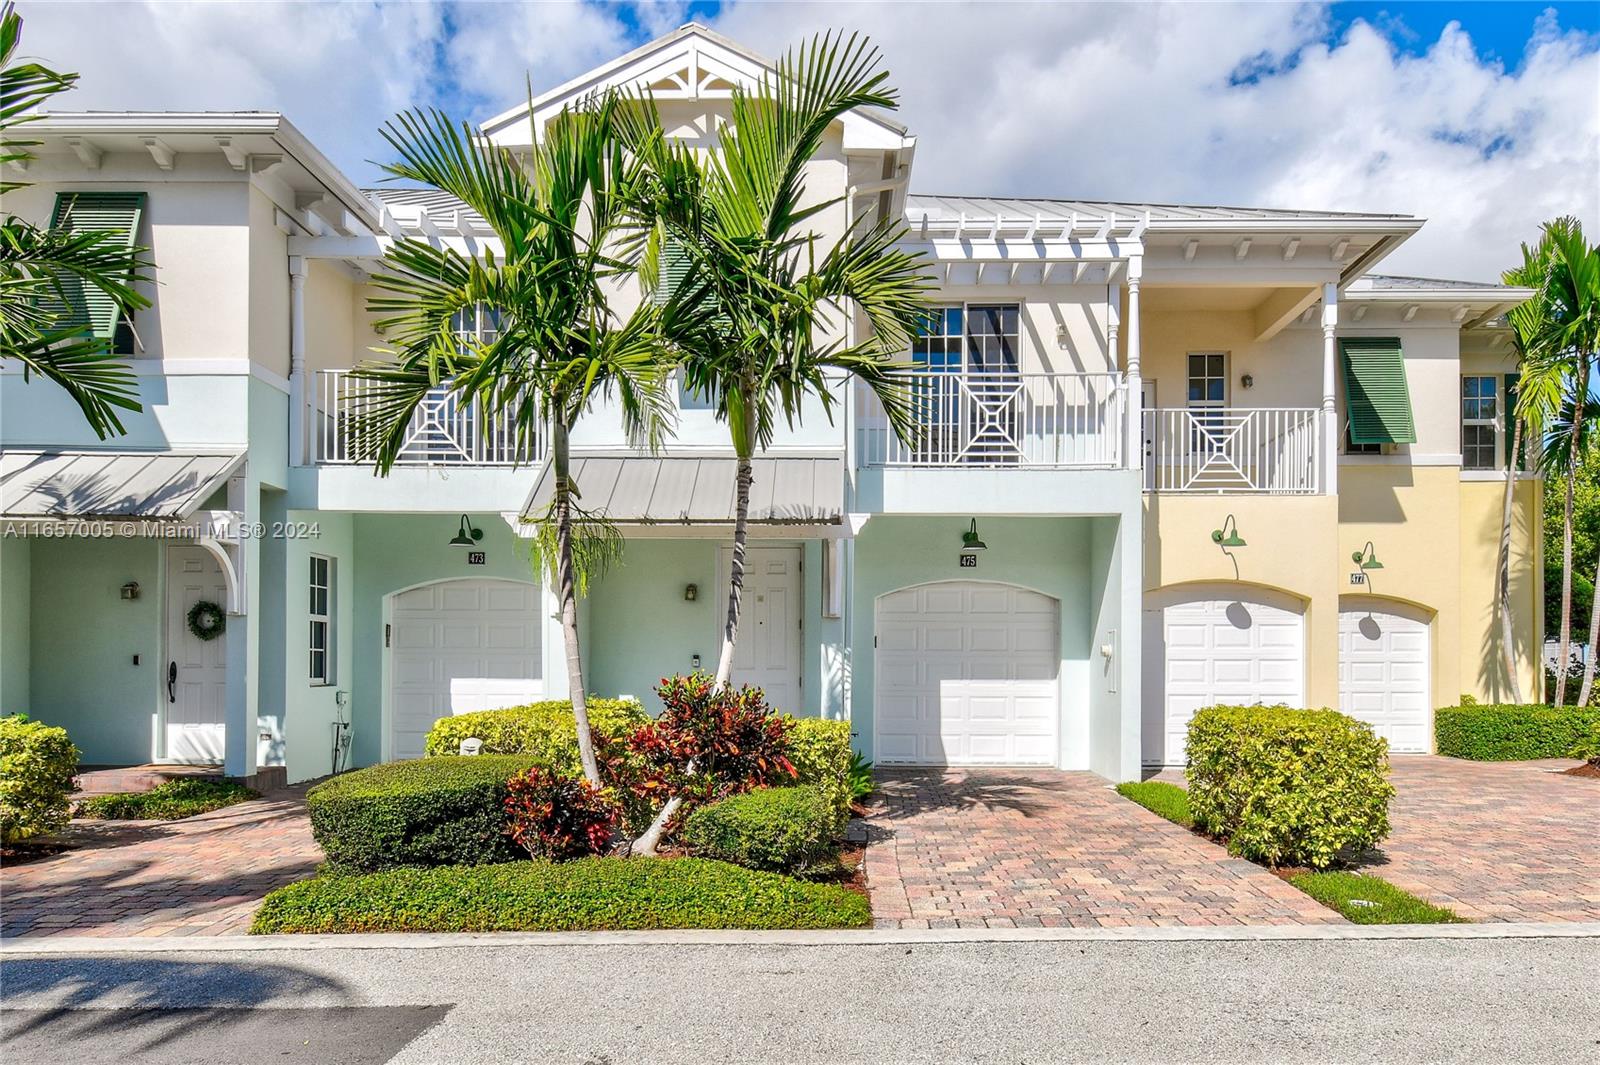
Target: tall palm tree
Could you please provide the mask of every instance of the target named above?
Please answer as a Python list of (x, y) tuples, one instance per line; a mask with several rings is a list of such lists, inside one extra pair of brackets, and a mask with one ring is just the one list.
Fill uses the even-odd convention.
[[(1574, 485), (1585, 476), (1593, 478), (1600, 465), (1600, 398), (1586, 396), (1580, 412), (1574, 419), (1574, 408), (1570, 403), (1549, 423), (1540, 462), (1547, 476), (1570, 480)], [(1586, 656), (1576, 706), (1588, 705), (1595, 677), (1597, 641), (1600, 636), (1600, 594), (1591, 594), (1591, 614), (1588, 643), (1589, 652)], [(1574, 518), (1568, 517), (1564, 530), (1570, 548), (1576, 555)], [(1559, 672), (1566, 673), (1569, 659), (1563, 656)], [(1595, 586), (1600, 588), (1600, 568), (1597, 568)], [(1578, 439), (1576, 448), (1571, 447), (1574, 433)], [(1572, 467), (1576, 451), (1576, 468)], [(1570, 573), (1564, 576), (1570, 582)]]
[[(858, 107), (896, 108), (898, 102), (876, 50), (865, 37), (820, 35), (783, 57), (770, 75), (751, 89), (736, 88), (717, 151), (700, 152), (665, 137), (648, 97), (641, 99), (628, 140), (651, 172), (640, 214), (652, 224), (642, 267), (647, 281), (661, 285), (663, 258), (680, 255), (688, 279), (679, 283), (673, 298), (707, 309), (700, 327), (681, 336), (684, 387), (706, 397), (728, 427), (736, 459), (735, 519), (727, 601), (715, 687), (724, 689), (730, 681), (739, 626), (754, 455), (769, 446), (780, 422), (793, 427), (808, 396), (818, 400), (830, 417), (849, 377), (860, 379), (881, 401), (897, 434), (909, 435), (912, 417), (900, 357), (928, 310), (929, 287), (918, 257), (895, 248), (905, 228), (898, 218), (851, 224), (831, 242), (818, 237), (811, 221), (845, 197), (808, 202), (805, 171), (831, 125)], [(678, 805), (674, 798), (634, 849), (649, 854)], [(865, 339), (854, 339), (857, 321), (866, 323)]]
[[(671, 412), (661, 385), (667, 370), (660, 328), (671, 324), (679, 304), (643, 304), (624, 320), (612, 310), (606, 291), (635, 269), (622, 253), (634, 242), (625, 208), (642, 173), (638, 161), (626, 157), (615, 137), (619, 99), (607, 94), (556, 117), (524, 159), (432, 109), (402, 113), (382, 130), (399, 159), (385, 168), (390, 174), (451, 193), (484, 218), (501, 248), (477, 257), (408, 237), (395, 242), (373, 284), (384, 293), (368, 301), (380, 329), (393, 343), (393, 361), (364, 363), (355, 373), (372, 383), (376, 399), (359, 435), (371, 440), (369, 457), (386, 473), (401, 451), (412, 414), (423, 399), (440, 389), (479, 403), (489, 415), (510, 414), (519, 447), (530, 452), (548, 429), (554, 492), (539, 540), (541, 562), (558, 587), (570, 692), (584, 774), (597, 787), (601, 782), (588, 721), (576, 602), (586, 576), (616, 553), (619, 539), (603, 521), (582, 512), (570, 468), (569, 431), (598, 397), (616, 395), (635, 439), (654, 446), (666, 429)], [(453, 324), (457, 314), (491, 308), (500, 313), (499, 334), (486, 340), (462, 336)]]
[[(1544, 236), (1549, 242), (1549, 258), (1541, 295), (1547, 304), (1547, 315), (1532, 343), (1530, 360), (1522, 372), (1522, 387), (1529, 400), (1556, 410), (1569, 409), (1574, 412), (1565, 436), (1567, 454), (1564, 501), (1562, 591), (1558, 661), (1564, 665), (1571, 650), (1572, 576), (1572, 513), (1585, 421), (1583, 415), (1594, 356), (1600, 347), (1600, 247), (1587, 243), (1578, 219), (1566, 215), (1544, 224)], [(1564, 704), (1567, 681), (1566, 668), (1556, 669), (1555, 704)]]
[[(86, 290), (99, 290), (124, 313), (150, 304), (133, 286), (149, 279), (145, 272), (151, 266), (142, 249), (126, 247), (109, 231), (76, 232), (38, 227), (8, 212), (0, 222), (0, 352), (21, 362), (25, 382), (35, 374), (58, 383), (70, 395), (99, 439), (126, 432), (117, 411), (140, 411), (135, 378), (126, 364), (113, 353), (111, 340), (89, 332), (74, 307)], [(16, 61), (23, 20), (9, 1), (0, 10), (0, 166), (29, 160), (36, 141), (12, 138), (10, 131), (43, 117), (34, 110), (51, 98), (74, 87), (78, 74), (56, 72), (38, 63)], [(0, 181), (0, 199), (28, 184)]]

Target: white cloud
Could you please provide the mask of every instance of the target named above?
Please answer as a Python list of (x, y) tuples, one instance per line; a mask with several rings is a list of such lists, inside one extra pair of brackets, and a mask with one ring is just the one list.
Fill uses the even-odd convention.
[[(1600, 54), (1593, 39), (1561, 33), (1547, 15), (1514, 71), (1481, 60), (1460, 28), (1450, 27), (1421, 55), (1395, 52), (1387, 32), (1359, 23), (1330, 47), (1322, 5), (868, 4), (835, 6), (747, 2), (724, 6), (715, 28), (770, 54), (828, 26), (864, 30), (882, 47), (903, 99), (902, 117), (920, 137), (913, 186), (922, 191), (1249, 204), (1416, 213), (1430, 224), (1384, 265), (1386, 270), (1492, 279), (1545, 217), (1575, 212), (1600, 231)], [(538, 92), (677, 25), (686, 9), (682, 2), (612, 6), (567, 3), (442, 5), (438, 3), (42, 4), (24, 1), (25, 50), (84, 74), (69, 108), (281, 109), (359, 180), (373, 176), (362, 161), (386, 156), (376, 127), (400, 107), (434, 102), (463, 117), (486, 118), (523, 97), (526, 73)]]

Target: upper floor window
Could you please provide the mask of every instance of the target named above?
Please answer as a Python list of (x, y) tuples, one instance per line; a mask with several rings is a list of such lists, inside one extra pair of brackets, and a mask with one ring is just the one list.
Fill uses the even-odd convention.
[(502, 314), (500, 309), (481, 304), (460, 308), (451, 317), (451, 331), (460, 341), (460, 350), (465, 351), (469, 345), (480, 346), (492, 343), (501, 334)]
[(974, 304), (936, 308), (930, 311), (912, 344), (912, 359), (919, 369), (937, 373), (994, 374), (1014, 374), (1018, 371), (1020, 343), (1020, 304)]
[(1188, 354), (1187, 405), (1191, 408), (1217, 408), (1225, 405), (1227, 388), (1226, 354), (1211, 352), (1207, 353), (1192, 353)]
[(1499, 407), (1498, 384), (1496, 377), (1487, 375), (1474, 375), (1461, 378), (1461, 438), (1463, 469), (1493, 469), (1497, 467), (1498, 449)]
[[(135, 249), (148, 199), (144, 192), (85, 191), (57, 193), (50, 228), (74, 234), (105, 233), (100, 248), (125, 252)], [(134, 355), (139, 346), (130, 313), (105, 291), (69, 273), (60, 276), (61, 298), (51, 297), (44, 307), (52, 316), (51, 329), (72, 328), (109, 344), (109, 350), (118, 355)]]
[(312, 684), (327, 685), (334, 683), (333, 604), (334, 561), (330, 558), (312, 554), (309, 558), (309, 678)]
[(918, 368), (929, 372), (960, 373), (963, 365), (963, 351), (965, 335), (965, 309), (960, 306), (934, 308), (929, 312), (912, 343), (912, 360)]

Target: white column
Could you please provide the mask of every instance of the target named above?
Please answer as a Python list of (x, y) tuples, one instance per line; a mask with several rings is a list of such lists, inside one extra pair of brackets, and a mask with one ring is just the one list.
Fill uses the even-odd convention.
[[(1107, 283), (1107, 320), (1106, 329), (1108, 360), (1110, 367), (1114, 370), (1121, 364), (1121, 354), (1119, 343), (1121, 324), (1121, 287), (1114, 283)], [(1133, 404), (1127, 397), (1125, 377), (1124, 386), (1124, 406), (1126, 410), (1131, 411)], [(1126, 426), (1124, 426), (1122, 447), (1126, 449), (1129, 436)]]
[(1322, 314), (1323, 351), (1322, 426), (1321, 436), (1323, 476), (1322, 490), (1324, 494), (1335, 494), (1337, 489), (1338, 442), (1339, 438), (1335, 400), (1337, 360), (1338, 286), (1334, 282), (1323, 285)]
[(290, 402), (289, 427), (290, 465), (305, 466), (307, 434), (306, 413), (308, 392), (305, 363), (304, 288), (307, 271), (305, 257), (291, 254), (288, 258), (290, 285), (290, 374)]
[(1127, 366), (1128, 455), (1126, 464), (1129, 469), (1141, 469), (1143, 450), (1140, 297), (1142, 277), (1142, 255), (1132, 255), (1128, 261)]

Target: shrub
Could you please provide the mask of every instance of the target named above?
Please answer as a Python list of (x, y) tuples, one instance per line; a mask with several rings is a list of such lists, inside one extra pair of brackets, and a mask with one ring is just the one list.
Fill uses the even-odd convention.
[[(534, 756), (537, 765), (570, 775), (581, 774), (575, 729), (570, 700), (552, 700), (504, 709), (475, 712), (437, 719), (424, 741), (427, 756), (457, 756), (462, 739), (477, 738), (483, 742), (481, 754), (524, 754)], [(625, 738), (650, 719), (637, 701), (591, 698), (587, 704), (591, 728), (598, 742)]]
[(1496, 761), (1566, 757), (1573, 746), (1590, 726), (1600, 722), (1600, 709), (1535, 705), (1490, 704), (1442, 708), (1435, 712), (1435, 740), (1438, 754), (1473, 760)]
[(1297, 864), (1324, 869), (1344, 852), (1371, 848), (1389, 833), (1388, 804), (1395, 791), (1387, 780), (1387, 744), (1365, 724), (1332, 710), (1221, 706), (1204, 708), (1194, 715), (1188, 728), (1188, 805), (1198, 828), (1225, 839), (1230, 853), (1274, 866)]
[(258, 793), (237, 782), (203, 778), (177, 778), (168, 780), (146, 792), (108, 794), (89, 797), (78, 803), (78, 816), (90, 818), (137, 820), (175, 820), (223, 808), (259, 797)]
[(537, 931), (705, 928), (750, 929), (865, 928), (872, 920), (864, 895), (837, 885), (810, 883), (708, 860), (689, 858), (587, 858), (565, 863), (525, 862), (494, 866), (396, 870), (358, 877), (318, 877), (271, 892), (257, 911), (251, 930), (253, 934), (421, 931)]
[(567, 777), (535, 767), (510, 779), (505, 804), (507, 834), (533, 858), (563, 861), (604, 853), (610, 842), (618, 814), (615, 804), (601, 791), (581, 777)]
[(681, 838), (699, 854), (755, 869), (798, 873), (822, 865), (835, 855), (839, 824), (832, 800), (809, 785), (752, 790), (696, 809), (686, 820)]
[(1570, 757), (1578, 758), (1586, 761), (1597, 768), (1600, 768), (1600, 719), (1592, 723), (1587, 731), (1580, 736), (1578, 740), (1568, 752)]
[(1162, 817), (1186, 828), (1193, 828), (1194, 820), (1189, 807), (1188, 796), (1183, 788), (1166, 781), (1149, 780), (1136, 782), (1125, 782), (1117, 784), (1115, 789), (1118, 793)]
[(487, 755), (470, 757), (440, 757), (383, 764), (337, 776), (310, 789), (307, 797), (313, 835), (336, 870), (375, 871), (394, 867), (492, 863), (516, 860), (523, 855), (504, 831), (507, 782), (514, 775), (532, 767), (534, 759), (526, 755)]
[(75, 775), (80, 754), (64, 729), (29, 720), (23, 714), (0, 718), (0, 842), (11, 844), (59, 830), (71, 820), (69, 796), (76, 786)]
[(849, 817), (851, 803), (857, 797), (852, 786), (852, 770), (854, 755), (850, 746), (850, 726), (849, 722), (814, 718), (788, 718), (790, 723), (787, 740), (788, 758), (795, 771), (794, 782), (812, 786), (826, 799), (834, 813), (836, 833), (842, 832)]
[(760, 689), (748, 686), (714, 690), (712, 676), (699, 673), (665, 678), (657, 690), (665, 707), (660, 716), (637, 729), (629, 742), (633, 751), (646, 760), (648, 771), (633, 787), (656, 796), (681, 795), (689, 802), (705, 802), (776, 782), (792, 782), (797, 774), (788, 756), (788, 739), (794, 720), (771, 712)]
[(876, 789), (872, 762), (866, 759), (858, 752), (852, 750), (847, 773), (847, 781), (853, 801), (862, 801), (872, 795)]

